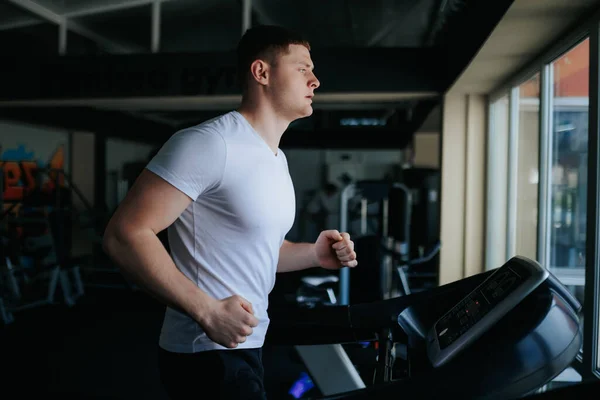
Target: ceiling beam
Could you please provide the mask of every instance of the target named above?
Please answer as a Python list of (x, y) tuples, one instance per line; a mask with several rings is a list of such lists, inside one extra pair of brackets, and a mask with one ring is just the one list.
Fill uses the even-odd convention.
[(41, 19), (35, 18), (19, 18), (4, 23), (0, 23), (0, 31), (23, 28), (38, 25), (42, 23)]
[(111, 53), (124, 54), (142, 52), (146, 51), (140, 47), (135, 47), (128, 45), (124, 45), (95, 32), (83, 25), (69, 19), (66, 24), (67, 29), (91, 40), (99, 45)]
[(174, 128), (168, 124), (162, 123), (144, 118), (139, 118), (130, 113), (105, 110), (101, 111), (86, 107), (77, 107), (56, 109), (51, 107), (34, 109), (26, 108), (0, 109), (0, 118), (4, 120), (22, 122), (35, 121), (36, 125), (68, 130), (93, 132), (102, 136), (110, 136), (153, 144), (163, 143), (174, 132)]
[(65, 18), (34, 1), (30, 0), (7, 0), (11, 3), (45, 20), (53, 23), (59, 25), (64, 22)]
[[(446, 53), (445, 67), (441, 72), (447, 82), (443, 85), (449, 88), (468, 66), (506, 13), (515, 0), (497, 0), (490, 2), (467, 2), (465, 6), (460, 13), (450, 14), (454, 16), (445, 24), (449, 25), (440, 41), (444, 42), (443, 48)], [(469, 26), (468, 30), (457, 28), (459, 26)], [(464, 3), (463, 0), (456, 3)]]
[(116, 53), (132, 53), (140, 50), (123, 45), (94, 32), (80, 23), (70, 20), (66, 17), (58, 14), (34, 1), (30, 0), (7, 0), (11, 3), (47, 21), (55, 24), (60, 27), (66, 25), (68, 30), (70, 30), (95, 42), (106, 49), (108, 51)]
[[(144, 98), (218, 97), (241, 94), (236, 77), (235, 52), (110, 55), (96, 56), (28, 57), (12, 57), (3, 64), (5, 73), (0, 75), (0, 101), (79, 100), (90, 100)], [(345, 96), (355, 93), (361, 94), (370, 93), (388, 94), (399, 93), (441, 93), (445, 88), (441, 87), (438, 54), (434, 49), (404, 48), (385, 48), (331, 49), (316, 49), (311, 52), (316, 74), (321, 83), (316, 96), (324, 94), (337, 95), (342, 102)]]
[[(114, 111), (100, 111), (85, 107), (74, 107), (61, 109), (47, 108), (24, 108), (0, 109), (0, 119), (18, 122), (36, 121), (36, 125), (68, 130), (93, 132), (101, 136), (130, 140), (160, 146), (180, 128), (165, 123), (161, 123), (144, 118), (139, 118), (129, 113), (122, 113)], [(414, 133), (414, 126), (410, 125), (401, 125), (394, 127), (343, 127), (324, 129), (317, 129), (310, 131), (290, 128), (284, 133), (280, 147), (285, 148), (309, 148), (348, 149), (352, 148), (363, 149), (382, 149), (403, 148), (409, 143)]]
[[(0, 100), (0, 108), (43, 107), (66, 108), (80, 106), (86, 106), (108, 110), (112, 109), (124, 111), (190, 111), (213, 110), (226, 110), (238, 106), (241, 101), (241, 95), (201, 95), (199, 96), (143, 97), (114, 98), (100, 99), (51, 99), (29, 100)], [(344, 93), (315, 93), (313, 109), (330, 110), (352, 110), (359, 109), (363, 110), (372, 109), (403, 107), (408, 102), (440, 98), (440, 93), (434, 92), (398, 92), (392, 93), (346, 92)]]
[[(147, 5), (153, 5), (157, 2), (163, 3), (175, 0), (131, 0), (127, 2), (118, 2), (111, 4), (100, 3), (100, 5), (86, 6), (81, 7), (75, 10), (62, 13), (56, 13), (58, 16), (70, 19), (92, 15), (94, 15), (127, 9)], [(15, 19), (15, 20), (0, 24), (0, 31), (20, 28), (38, 25), (44, 22), (38, 18), (24, 18), (22, 19)], [(30, 9), (29, 11), (33, 13)]]
[(312, 148), (317, 149), (323, 148), (330, 149), (403, 149), (411, 140), (414, 132), (397, 127), (399, 128), (379, 127), (370, 126), (368, 127), (344, 127), (324, 129), (317, 129), (310, 131), (295, 129), (288, 129), (281, 138), (280, 147), (285, 149), (294, 148), (308, 149)]
[(106, 1), (100, 2), (91, 6), (87, 5), (82, 6), (75, 10), (66, 12), (61, 15), (70, 18), (80, 17), (105, 13), (149, 5), (152, 5), (157, 2), (163, 3), (175, 0), (134, 0), (124, 1), (120, 0), (112, 3)]

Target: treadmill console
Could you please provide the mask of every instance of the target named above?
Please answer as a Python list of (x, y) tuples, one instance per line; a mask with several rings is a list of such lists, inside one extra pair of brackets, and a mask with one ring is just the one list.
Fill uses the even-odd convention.
[(437, 321), (427, 334), (427, 353), (433, 366), (438, 367), (444, 364), (478, 338), (518, 304), (548, 277), (548, 272), (535, 261), (517, 255), (499, 268), (474, 290), (460, 301)]

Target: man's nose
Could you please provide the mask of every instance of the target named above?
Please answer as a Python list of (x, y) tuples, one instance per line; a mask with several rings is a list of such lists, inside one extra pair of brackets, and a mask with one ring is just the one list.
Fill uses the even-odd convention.
[(309, 86), (314, 89), (318, 88), (320, 85), (320, 81), (314, 75), (314, 77), (310, 82)]

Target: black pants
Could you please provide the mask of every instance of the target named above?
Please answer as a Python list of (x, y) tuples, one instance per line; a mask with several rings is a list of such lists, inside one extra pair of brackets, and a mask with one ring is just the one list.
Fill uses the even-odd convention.
[(219, 393), (214, 399), (266, 399), (266, 394), (264, 388), (264, 371), (262, 363), (262, 349), (213, 350), (189, 354), (168, 352), (159, 347), (158, 362), (160, 376), (167, 393), (172, 400), (199, 398), (210, 393)]

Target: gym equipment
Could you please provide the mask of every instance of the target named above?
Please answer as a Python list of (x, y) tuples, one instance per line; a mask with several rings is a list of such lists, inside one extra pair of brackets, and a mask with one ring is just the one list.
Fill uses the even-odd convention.
[[(324, 399), (371, 399), (396, 397), (421, 398), (451, 397), (477, 399), (504, 399), (525, 396), (549, 382), (572, 363), (581, 347), (582, 334), (578, 316), (582, 306), (555, 277), (536, 262), (523, 257), (513, 257), (501, 267), (422, 292), (371, 303), (292, 310), (271, 310), (271, 327), (266, 340), (272, 344), (290, 344), (312, 350), (313, 356), (302, 358), (313, 381)], [(378, 354), (371, 381), (359, 380), (351, 361), (339, 346), (344, 343), (357, 343), (362, 341), (375, 341), (378, 345)]]
[(441, 178), (439, 169), (422, 167), (418, 168), (412, 168), (402, 169), (399, 180), (410, 189), (412, 206), (410, 230), (411, 238), (411, 258), (418, 258), (423, 256), (424, 249), (434, 247), (439, 240), (440, 224), (440, 196)]
[(56, 256), (54, 240), (49, 230), (47, 219), (43, 217), (29, 217), (15, 219), (7, 217), (9, 223), (13, 220), (19, 224), (19, 228), (32, 228), (33, 234), (26, 234), (20, 238), (15, 238), (13, 234), (2, 237), (2, 260), (4, 264), (0, 271), (0, 296), (4, 299), (0, 305), (0, 311), (4, 325), (14, 322), (13, 313), (34, 307), (54, 303), (56, 290), (61, 282), (61, 269)]
[[(400, 183), (392, 183), (381, 181), (361, 181), (351, 183), (344, 188), (341, 195), (340, 220), (340, 231), (350, 232), (355, 244), (363, 238), (373, 238), (376, 244), (380, 241), (388, 247), (396, 249), (402, 262), (407, 255), (407, 249), (409, 248), (410, 194), (407, 187)], [(370, 282), (361, 280), (360, 284), (368, 287), (376, 292), (376, 297), (384, 299), (394, 297), (391, 293), (392, 266), (388, 257), (376, 263), (376, 274), (372, 270), (362, 277)], [(342, 305), (350, 304), (350, 287), (351, 271), (345, 267), (340, 273), (339, 298)], [(349, 215), (360, 205), (360, 230), (351, 227), (353, 220)], [(395, 216), (399, 214), (396, 220), (402, 220), (399, 227), (390, 227), (389, 220), (390, 213)], [(390, 197), (400, 202), (389, 208)], [(373, 204), (379, 209), (374, 213), (369, 213), (369, 208)], [(399, 234), (397, 238), (390, 236), (390, 228), (394, 233)], [(375, 222), (371, 217), (371, 226), (369, 226), (369, 217), (375, 215)], [(393, 196), (390, 194), (400, 191), (401, 195)], [(372, 262), (374, 257), (367, 257)], [(378, 248), (372, 253), (377, 254)], [(359, 254), (366, 255), (364, 251)]]
[(440, 201), (441, 179), (440, 170), (436, 168), (416, 167), (402, 169), (400, 181), (410, 189), (412, 210), (410, 218), (410, 263), (403, 269), (410, 291), (416, 291), (437, 286), (438, 282), (439, 251), (441, 246), (440, 239)]
[(340, 230), (349, 232), (355, 243), (355, 248), (360, 260), (366, 261), (366, 267), (354, 270), (344, 269), (340, 272), (339, 301), (342, 305), (387, 299), (412, 293), (409, 277), (419, 276), (437, 280), (437, 273), (420, 274), (415, 268), (432, 260), (440, 250), (439, 240), (425, 252), (421, 245), (419, 252), (412, 251), (412, 228), (422, 223), (413, 219), (414, 194), (412, 189), (400, 182), (377, 181), (359, 181), (348, 185), (342, 190), (341, 199)]
[[(68, 189), (61, 186), (61, 182), (66, 178), (63, 170), (38, 168), (30, 171), (37, 184), (27, 188), (18, 199), (12, 198), (12, 204), (5, 205), (0, 195), (0, 208), (2, 212), (0, 219), (0, 317), (5, 325), (14, 322), (13, 313), (38, 306), (56, 303), (55, 292), (59, 288), (64, 302), (67, 306), (73, 306), (78, 298), (85, 294), (78, 261), (71, 258), (71, 218), (73, 214), (70, 189), (80, 196), (80, 192), (73, 186)], [(4, 190), (4, 173), (0, 166), (0, 193)], [(46, 175), (50, 178), (45, 183), (42, 178)]]

